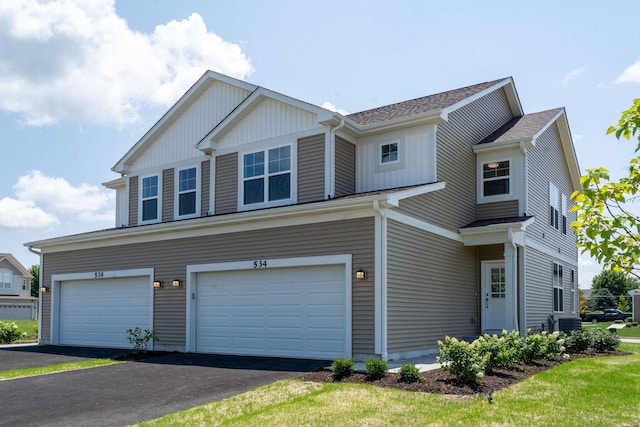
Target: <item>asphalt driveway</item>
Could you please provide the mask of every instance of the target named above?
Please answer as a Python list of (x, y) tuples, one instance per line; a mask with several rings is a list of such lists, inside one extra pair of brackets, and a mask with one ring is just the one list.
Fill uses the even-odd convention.
[[(93, 426), (121, 426), (154, 418), (162, 415), (235, 395), (281, 379), (289, 378), (329, 365), (329, 361), (174, 353), (169, 353), (144, 360), (88, 369), (0, 382), (0, 395), (3, 401), (0, 426), (68, 426), (72, 425)], [(44, 346), (0, 348), (0, 371), (115, 356), (123, 350)]]

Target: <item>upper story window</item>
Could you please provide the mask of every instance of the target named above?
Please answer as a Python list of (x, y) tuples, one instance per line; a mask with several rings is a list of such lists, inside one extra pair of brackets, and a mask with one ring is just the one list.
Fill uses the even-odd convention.
[(380, 147), (380, 164), (386, 164), (396, 162), (399, 160), (398, 155), (398, 142), (392, 142), (394, 143), (382, 144)]
[(242, 185), (243, 193), (243, 204), (248, 205), (273, 202), (273, 201), (286, 200), (291, 199), (291, 145), (245, 154), (243, 157), (243, 181)]
[(484, 197), (489, 196), (504, 195), (510, 193), (510, 160), (505, 160), (503, 161), (495, 161), (482, 164), (483, 195)]
[(558, 189), (554, 184), (550, 183), (549, 194), (549, 225), (557, 230), (559, 229), (559, 215), (560, 193)]
[(9, 270), (4, 269), (0, 269), (0, 288), (4, 288), (6, 289), (11, 288), (12, 278), (12, 272)]
[(554, 262), (553, 265), (553, 312), (561, 312), (564, 310), (563, 303), (564, 298), (563, 291), (563, 266)]
[(562, 232), (563, 234), (567, 234), (567, 196), (563, 194), (562, 195), (561, 199), (562, 225)]
[(157, 221), (159, 218), (159, 179), (158, 175), (151, 176), (142, 178), (141, 196), (141, 222)]
[(190, 168), (179, 170), (177, 178), (178, 182), (177, 202), (178, 216), (180, 217), (197, 215), (197, 168), (195, 167)]

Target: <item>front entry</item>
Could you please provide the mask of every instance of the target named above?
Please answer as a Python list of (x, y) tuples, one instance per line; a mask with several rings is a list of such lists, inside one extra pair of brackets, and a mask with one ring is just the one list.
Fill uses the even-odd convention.
[(483, 332), (500, 331), (506, 328), (507, 324), (506, 320), (506, 284), (505, 265), (504, 261), (483, 261), (482, 266), (482, 290), (483, 304), (482, 306), (483, 320), (482, 324), (483, 328)]

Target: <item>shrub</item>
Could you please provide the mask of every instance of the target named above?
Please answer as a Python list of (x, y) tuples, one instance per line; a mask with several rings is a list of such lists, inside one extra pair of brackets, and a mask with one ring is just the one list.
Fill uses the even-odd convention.
[(365, 373), (370, 379), (375, 380), (380, 379), (384, 377), (388, 369), (388, 365), (386, 361), (380, 359), (374, 358), (368, 358), (365, 363)]
[(0, 322), (0, 344), (9, 344), (17, 340), (22, 337), (27, 335), (20, 330), (15, 322)]
[(495, 369), (511, 369), (516, 365), (520, 363), (522, 358), (522, 340), (517, 331), (513, 331), (510, 333), (503, 329), (502, 336), (498, 337), (496, 334), (492, 335), (486, 334), (478, 339), (472, 344), (481, 357), (486, 358), (486, 364), (485, 368), (486, 372), (491, 372)]
[(334, 379), (340, 379), (349, 376), (355, 372), (354, 361), (352, 358), (338, 358), (333, 361), (332, 366), (332, 371)]
[(566, 351), (569, 353), (580, 353), (585, 351), (589, 348), (590, 344), (590, 335), (589, 331), (585, 329), (586, 330), (573, 330), (567, 335), (565, 335), (565, 342), (564, 340)]
[(136, 327), (132, 329), (127, 329), (128, 340), (134, 347), (134, 351), (146, 351), (150, 349), (151, 343), (153, 341), (159, 341), (156, 333), (152, 330), (146, 329), (144, 331), (139, 328), (140, 327)]
[(406, 363), (401, 365), (399, 372), (400, 381), (407, 383), (414, 383), (419, 381), (421, 377), (419, 369), (413, 364)]
[(538, 361), (544, 359), (551, 359), (562, 354), (565, 350), (564, 341), (559, 332), (556, 332), (549, 334), (545, 331), (538, 333), (532, 333), (529, 329), (524, 339), (523, 352), (523, 361), (528, 363)]
[(625, 323), (625, 321), (623, 320), (618, 320), (620, 319), (616, 320), (615, 319), (614, 323), (619, 324)]
[(460, 380), (467, 382), (474, 382), (484, 376), (487, 356), (481, 356), (476, 350), (473, 344), (446, 336), (444, 342), (438, 340), (438, 345), (440, 354), (436, 360), (441, 364), (443, 369), (453, 375)]
[(638, 322), (630, 322), (628, 323), (627, 323), (626, 327), (629, 328), (636, 327), (638, 326)]
[(595, 329), (590, 330), (590, 342), (589, 346), (597, 352), (614, 351), (619, 347), (620, 343), (620, 339), (616, 333), (606, 330), (598, 328), (593, 328)]

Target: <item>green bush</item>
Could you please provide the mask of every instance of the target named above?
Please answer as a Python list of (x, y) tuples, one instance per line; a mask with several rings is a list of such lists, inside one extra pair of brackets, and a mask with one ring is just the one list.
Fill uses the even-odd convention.
[(627, 323), (626, 327), (629, 328), (636, 327), (638, 326), (638, 322), (630, 322), (628, 323)]
[(598, 328), (594, 328), (589, 331), (590, 333), (590, 342), (589, 346), (597, 352), (614, 351), (619, 347), (620, 343), (620, 339), (616, 333), (611, 331)]
[(338, 358), (333, 361), (332, 366), (332, 371), (334, 379), (340, 379), (349, 376), (355, 372), (354, 361), (352, 358)]
[(547, 359), (551, 359), (560, 355), (565, 351), (564, 343), (564, 339), (560, 337), (559, 331), (549, 334), (545, 331), (538, 333), (532, 333), (529, 329), (524, 339), (523, 352), (523, 361), (527, 363)]
[(567, 353), (580, 353), (585, 351), (589, 348), (590, 344), (590, 335), (589, 330), (573, 330), (567, 335), (565, 335), (565, 342), (564, 340), (565, 348)]
[(614, 323), (619, 324), (625, 323), (625, 321), (623, 320), (618, 320), (620, 319), (616, 320), (615, 319)]
[(127, 336), (129, 343), (134, 346), (134, 351), (145, 351), (150, 350), (151, 345), (152, 341), (159, 341), (156, 332), (152, 330), (146, 329), (143, 331), (138, 327), (134, 327), (136, 328), (126, 330)]
[(522, 361), (523, 345), (521, 337), (517, 331), (513, 331), (509, 333), (504, 329), (501, 336), (485, 334), (477, 339), (473, 344), (481, 357), (486, 357), (486, 361), (485, 372), (491, 372), (496, 369), (511, 369)]
[(414, 383), (419, 381), (421, 377), (421, 374), (418, 368), (412, 364), (406, 363), (401, 365), (399, 372), (400, 381), (406, 383)]
[(460, 380), (467, 382), (475, 382), (483, 377), (488, 357), (480, 355), (474, 346), (465, 341), (460, 341), (447, 335), (444, 342), (438, 340), (439, 353), (441, 354), (437, 357), (437, 361), (441, 364), (443, 369), (453, 375)]
[(375, 380), (380, 379), (384, 377), (388, 369), (388, 365), (386, 361), (380, 359), (374, 358), (368, 358), (365, 363), (365, 373), (369, 379)]
[(9, 344), (17, 340), (22, 337), (26, 337), (26, 334), (20, 330), (15, 322), (0, 322), (0, 344)]

